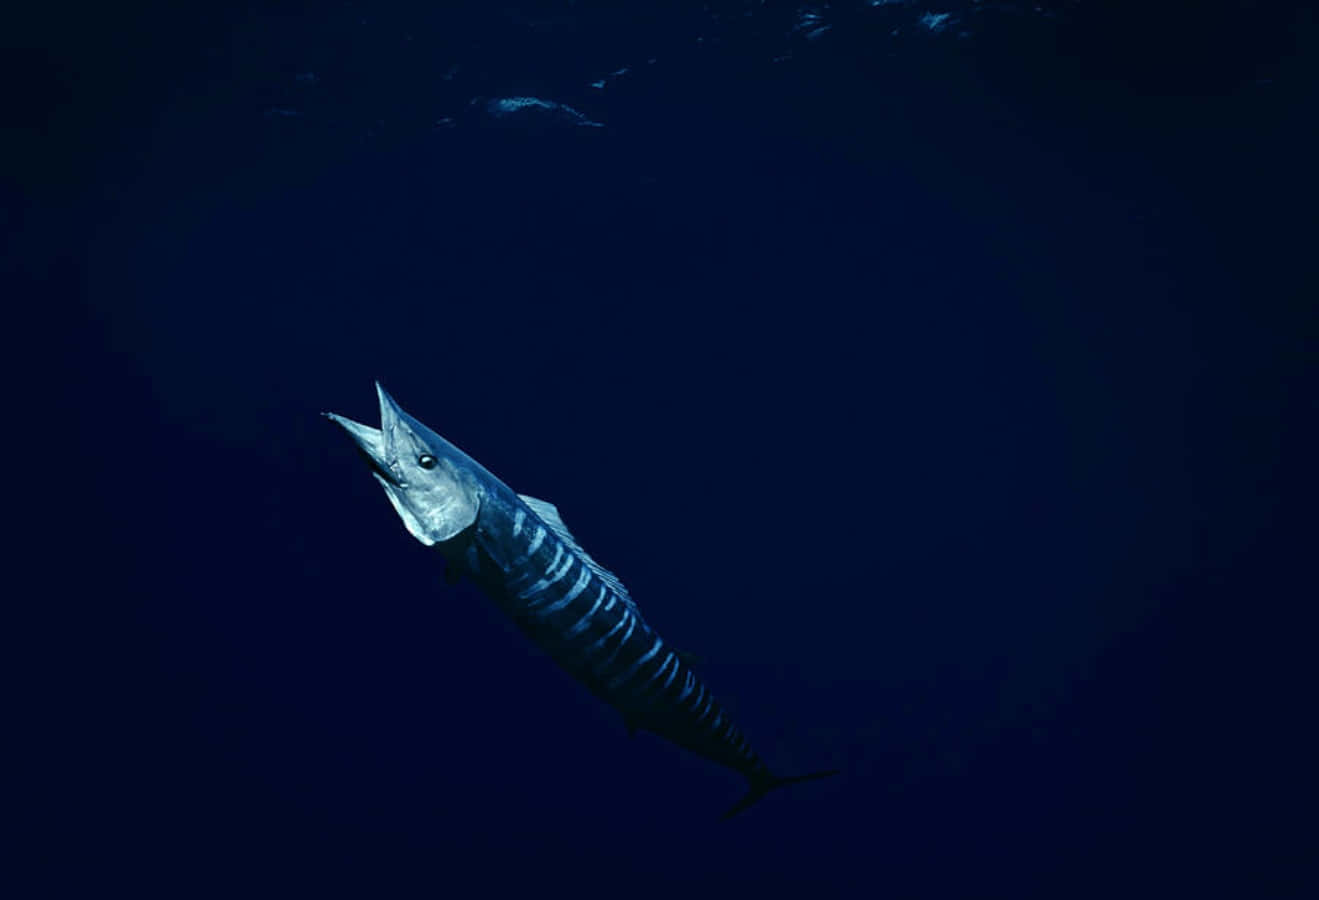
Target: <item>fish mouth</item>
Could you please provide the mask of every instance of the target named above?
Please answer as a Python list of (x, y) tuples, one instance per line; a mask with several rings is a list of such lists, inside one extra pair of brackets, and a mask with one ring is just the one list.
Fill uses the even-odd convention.
[(403, 482), (395, 475), (385, 454), (382, 431), (333, 413), (325, 412), (321, 415), (341, 426), (355, 442), (357, 452), (367, 462), (373, 473), (393, 486), (401, 487)]
[(404, 488), (408, 485), (396, 476), (389, 465), (373, 457), (359, 447), (358, 452), (368, 463), (374, 475), (394, 487)]
[(407, 485), (398, 475), (396, 463), (391, 462), (391, 440), (399, 422), (399, 408), (377, 381), (376, 385), (380, 404), (382, 429), (377, 429), (334, 413), (326, 412), (321, 414), (344, 429), (354, 441), (358, 451), (367, 462), (376, 476), (389, 485), (401, 488)]

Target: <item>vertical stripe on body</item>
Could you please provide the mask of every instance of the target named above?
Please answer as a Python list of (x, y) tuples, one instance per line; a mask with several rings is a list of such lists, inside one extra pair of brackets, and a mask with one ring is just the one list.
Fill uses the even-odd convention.
[(654, 684), (665, 671), (672, 663), (673, 669), (664, 685), (665, 688), (673, 677), (677, 670), (677, 656), (670, 650), (665, 656), (658, 669), (646, 679), (646, 681), (639, 686), (637, 690), (639, 694), (646, 692), (652, 684)]
[(690, 694), (696, 685), (696, 679), (694, 673), (689, 670), (686, 674), (682, 691), (676, 701), (679, 705)]
[[(531, 587), (519, 592), (518, 596), (522, 599), (528, 599), (535, 595), (544, 591), (549, 587), (562, 579), (576, 561), (575, 557), (570, 553), (563, 553), (562, 545), (558, 545), (555, 562), (562, 558), (562, 563), (556, 570), (553, 562), (547, 569), (547, 577), (543, 578)], [(528, 603), (528, 607), (533, 607), (544, 601), (548, 597)]]
[[(547, 576), (552, 573), (564, 558), (564, 550), (562, 544), (555, 544), (555, 556), (543, 570), (528, 565), (526, 571), (516, 574), (510, 583), (510, 587), (521, 581), (526, 581), (537, 575)], [(515, 594), (521, 599), (525, 599), (541, 591), (556, 579), (548, 577), (542, 577), (528, 588), (518, 589)], [(568, 566), (572, 561), (572, 555), (567, 554)]]
[(696, 720), (697, 723), (702, 722), (714, 708), (713, 696), (704, 693), (704, 684), (701, 688), (704, 695), (704, 701), (698, 705), (698, 708), (703, 707), (703, 710)]
[(611, 665), (618, 656), (623, 647), (626, 645), (636, 626), (637, 622), (637, 618), (628, 611), (624, 613), (623, 621), (627, 621), (627, 629), (620, 640), (618, 645), (600, 664), (601, 669)]
[(513, 561), (508, 564), (507, 571), (510, 577), (514, 581), (531, 573), (524, 573), (520, 571), (523, 566), (530, 562), (543, 543), (547, 535), (546, 529), (537, 524), (528, 545)]
[(644, 665), (658, 653), (663, 643), (661, 638), (655, 636), (654, 642), (650, 649), (632, 663), (611, 681), (611, 687), (617, 688), (628, 681), (638, 673)]
[[(580, 619), (564, 631), (564, 638), (572, 638), (586, 630), (590, 623), (593, 615), (600, 606), (604, 597), (608, 592), (607, 586), (602, 584), (599, 595), (595, 599), (593, 604)], [(606, 606), (606, 610), (610, 607)]]
[(680, 662), (675, 654), (670, 653), (670, 657), (674, 663), (672, 669), (660, 689), (661, 694), (667, 690), (680, 669)]
[(594, 641), (584, 649), (584, 653), (588, 656), (602, 649), (607, 640), (624, 626), (627, 622), (629, 617), (625, 614), (603, 635)]
[[(543, 618), (567, 606), (583, 593), (588, 585), (591, 578), (590, 569), (583, 565), (578, 579), (562, 598), (536, 611), (536, 615)], [(541, 601), (533, 601), (528, 607), (534, 607)], [(551, 579), (551, 585), (559, 578)], [(572, 567), (570, 561), (568, 568)]]

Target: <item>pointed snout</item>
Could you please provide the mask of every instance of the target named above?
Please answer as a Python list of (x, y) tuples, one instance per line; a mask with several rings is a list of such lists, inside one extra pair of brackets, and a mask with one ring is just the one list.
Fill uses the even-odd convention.
[(395, 440), (406, 415), (380, 383), (375, 382), (380, 406), (381, 428), (377, 429), (328, 411), (322, 414), (340, 426), (351, 436), (374, 470), (392, 483), (399, 484), (399, 479), (390, 460), (396, 459)]
[(397, 427), (402, 410), (380, 384), (376, 382), (382, 424), (379, 430), (331, 412), (323, 412), (322, 415), (339, 425), (352, 437), (361, 449), (377, 461), (383, 463), (387, 456), (389, 441), (387, 435)]
[(382, 431), (333, 413), (325, 412), (323, 415), (343, 428), (352, 438), (375, 474), (382, 477), (392, 483), (398, 482), (388, 461), (387, 451)]
[(385, 452), (392, 458), (394, 454), (395, 438), (405, 414), (399, 406), (378, 381), (375, 382), (380, 408), (382, 440)]
[(384, 448), (381, 431), (334, 413), (326, 412), (321, 414), (342, 427), (354, 440), (360, 449), (375, 460), (383, 462), (384, 456)]

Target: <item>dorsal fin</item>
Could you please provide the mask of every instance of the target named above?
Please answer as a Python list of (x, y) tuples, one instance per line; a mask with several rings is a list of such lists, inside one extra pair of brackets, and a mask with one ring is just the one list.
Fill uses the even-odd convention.
[(549, 502), (525, 495), (518, 495), (557, 537), (571, 548), (582, 560), (635, 615), (640, 615), (637, 606), (618, 577), (595, 561), (580, 545), (563, 522), (556, 507)]

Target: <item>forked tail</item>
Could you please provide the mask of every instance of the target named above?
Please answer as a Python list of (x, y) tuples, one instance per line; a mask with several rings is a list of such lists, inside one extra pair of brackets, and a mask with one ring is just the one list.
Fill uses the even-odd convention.
[(769, 792), (788, 785), (819, 779), (839, 774), (840, 770), (834, 769), (796, 776), (779, 777), (766, 773), (748, 774), (749, 787), (744, 797), (726, 811), (721, 818), (726, 820), (743, 811), (761, 799)]

